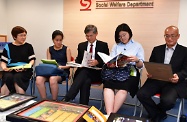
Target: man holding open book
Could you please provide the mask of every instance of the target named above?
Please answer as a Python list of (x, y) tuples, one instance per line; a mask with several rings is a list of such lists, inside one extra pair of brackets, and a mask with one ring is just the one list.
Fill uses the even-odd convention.
[[(173, 77), (169, 79), (168, 77), (169, 82), (165, 81), (152, 79), (151, 76), (153, 74), (148, 74), (148, 78), (145, 83), (142, 87), (137, 94), (138, 98), (143, 105), (147, 111), (153, 122), (159, 122), (167, 117), (166, 112), (168, 110), (174, 107), (176, 100), (178, 97), (182, 98), (187, 97), (187, 80), (186, 82), (187, 74), (187, 48), (183, 46), (178, 44), (177, 42), (180, 36), (178, 28), (175, 26), (170, 26), (165, 29), (165, 32), (164, 36), (166, 44), (154, 47), (150, 58), (149, 61), (158, 63), (171, 64), (173, 73)], [(155, 95), (155, 94), (159, 93), (160, 95), (160, 102), (161, 103), (157, 104), (153, 101), (151, 97)]]
[[(63, 100), (67, 102), (75, 98), (79, 91), (80, 91), (80, 104), (83, 104), (88, 105), (89, 101), (90, 91), (91, 84), (92, 82), (101, 81), (101, 74), (100, 76), (101, 71), (99, 70), (83, 67), (82, 68), (78, 68), (75, 73), (74, 80), (73, 78), (73, 83), (69, 91)], [(84, 54), (85, 51), (92, 53), (91, 60), (88, 61), (88, 65), (92, 67), (102, 67), (104, 63), (103, 63), (102, 59), (98, 56), (97, 52), (102, 52), (106, 54), (109, 54), (109, 51), (107, 43), (100, 41), (96, 39), (98, 33), (97, 28), (96, 26), (92, 25), (87, 25), (84, 31), (87, 41), (83, 42), (78, 45), (78, 55), (75, 61), (77, 63), (81, 64)]]

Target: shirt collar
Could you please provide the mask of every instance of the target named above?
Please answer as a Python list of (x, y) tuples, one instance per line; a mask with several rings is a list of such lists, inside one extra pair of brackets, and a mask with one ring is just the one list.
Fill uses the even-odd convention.
[(173, 46), (174, 47), (168, 48), (167, 44), (166, 46), (166, 49), (171, 49), (175, 50), (177, 43)]
[[(94, 46), (95, 46), (97, 41), (96, 39), (93, 44), (92, 42), (93, 47)], [(91, 44), (88, 40), (88, 45), (91, 45)]]

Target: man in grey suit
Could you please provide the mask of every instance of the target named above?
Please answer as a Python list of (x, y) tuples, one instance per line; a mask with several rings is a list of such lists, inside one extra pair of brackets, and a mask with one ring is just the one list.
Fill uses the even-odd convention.
[[(78, 68), (75, 73), (74, 79), (70, 89), (63, 100), (67, 102), (75, 98), (79, 91), (80, 91), (80, 99), (79, 103), (81, 104), (88, 105), (89, 101), (90, 91), (91, 84), (92, 82), (101, 81), (101, 70), (97, 70), (88, 68)], [(84, 53), (84, 51), (87, 51), (92, 53), (92, 59), (88, 62), (89, 66), (94, 66), (102, 68), (103, 64), (104, 64), (102, 60), (97, 53), (98, 52), (102, 52), (106, 54), (109, 54), (108, 44), (104, 42), (97, 40), (96, 38), (98, 34), (97, 27), (93, 25), (87, 25), (85, 28), (84, 32), (86, 36), (87, 41), (83, 42), (78, 45), (78, 55), (75, 61), (77, 63), (81, 63), (83, 59)]]
[[(166, 44), (154, 47), (150, 58), (149, 61), (158, 63), (171, 64), (173, 73), (173, 77), (169, 79), (171, 81), (169, 82), (151, 79), (151, 74), (148, 74), (148, 78), (145, 83), (139, 91), (138, 90), (137, 96), (140, 101), (143, 105), (147, 111), (153, 122), (159, 122), (167, 117), (166, 112), (168, 110), (174, 107), (177, 98), (183, 98), (187, 97), (187, 79), (186, 81), (187, 75), (187, 48), (183, 46), (178, 44), (177, 42), (180, 36), (178, 28), (175, 26), (170, 26), (165, 29), (165, 33), (164, 36)], [(160, 94), (160, 102), (161, 103), (157, 104), (152, 100), (152, 96), (153, 96), (158, 93)]]

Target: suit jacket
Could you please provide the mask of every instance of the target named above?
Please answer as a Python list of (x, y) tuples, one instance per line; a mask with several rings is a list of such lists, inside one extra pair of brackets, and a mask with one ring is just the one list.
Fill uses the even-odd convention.
[[(98, 67), (102, 68), (102, 67), (104, 64), (103, 60), (100, 57), (97, 53), (97, 52), (101, 52), (106, 54), (109, 55), (109, 53), (108, 44), (105, 42), (104, 42), (97, 40), (95, 50), (95, 60), (99, 61), (98, 62), (97, 68)], [(86, 50), (87, 50), (88, 42), (89, 41), (84, 41), (86, 42), (79, 43), (78, 48), (78, 54), (75, 61), (77, 63), (81, 63), (83, 59), (85, 49)], [(95, 81), (101, 80), (101, 76), (100, 75), (101, 71), (99, 70), (92, 69), (88, 69), (92, 77), (93, 76), (92, 80), (93, 79)], [(76, 72), (75, 77), (81, 69), (82, 68), (78, 68), (78, 70)]]
[[(179, 79), (178, 83), (175, 83), (177, 84), (173, 87), (175, 87), (180, 97), (187, 97), (187, 48), (181, 45), (177, 44), (170, 61), (170, 65), (171, 63), (173, 73), (176, 73), (178, 75)], [(151, 56), (149, 60), (151, 62), (164, 63), (165, 53), (166, 44), (163, 44), (165, 45), (161, 45), (156, 47), (155, 46), (152, 52)]]

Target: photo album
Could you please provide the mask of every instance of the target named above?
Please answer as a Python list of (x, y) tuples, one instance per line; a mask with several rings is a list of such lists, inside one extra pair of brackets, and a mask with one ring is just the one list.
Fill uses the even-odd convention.
[(22, 94), (15, 93), (13, 94), (7, 95), (0, 97), (0, 109), (1, 113), (3, 111), (5, 111), (12, 108), (24, 103), (36, 98), (35, 96), (31, 96)]
[(125, 67), (128, 62), (127, 61), (128, 56), (125, 55), (121, 53), (114, 57), (111, 57), (104, 53), (98, 52), (97, 54), (99, 55), (104, 62), (105, 64), (112, 65), (113, 64), (117, 66), (115, 67)]
[(84, 122), (84, 120), (82, 116), (87, 112), (90, 107), (89, 106), (73, 104), (73, 103), (60, 102), (45, 100), (43, 100), (35, 103), (24, 108), (8, 115), (6, 118), (7, 121), (20, 122), (59, 122)]

